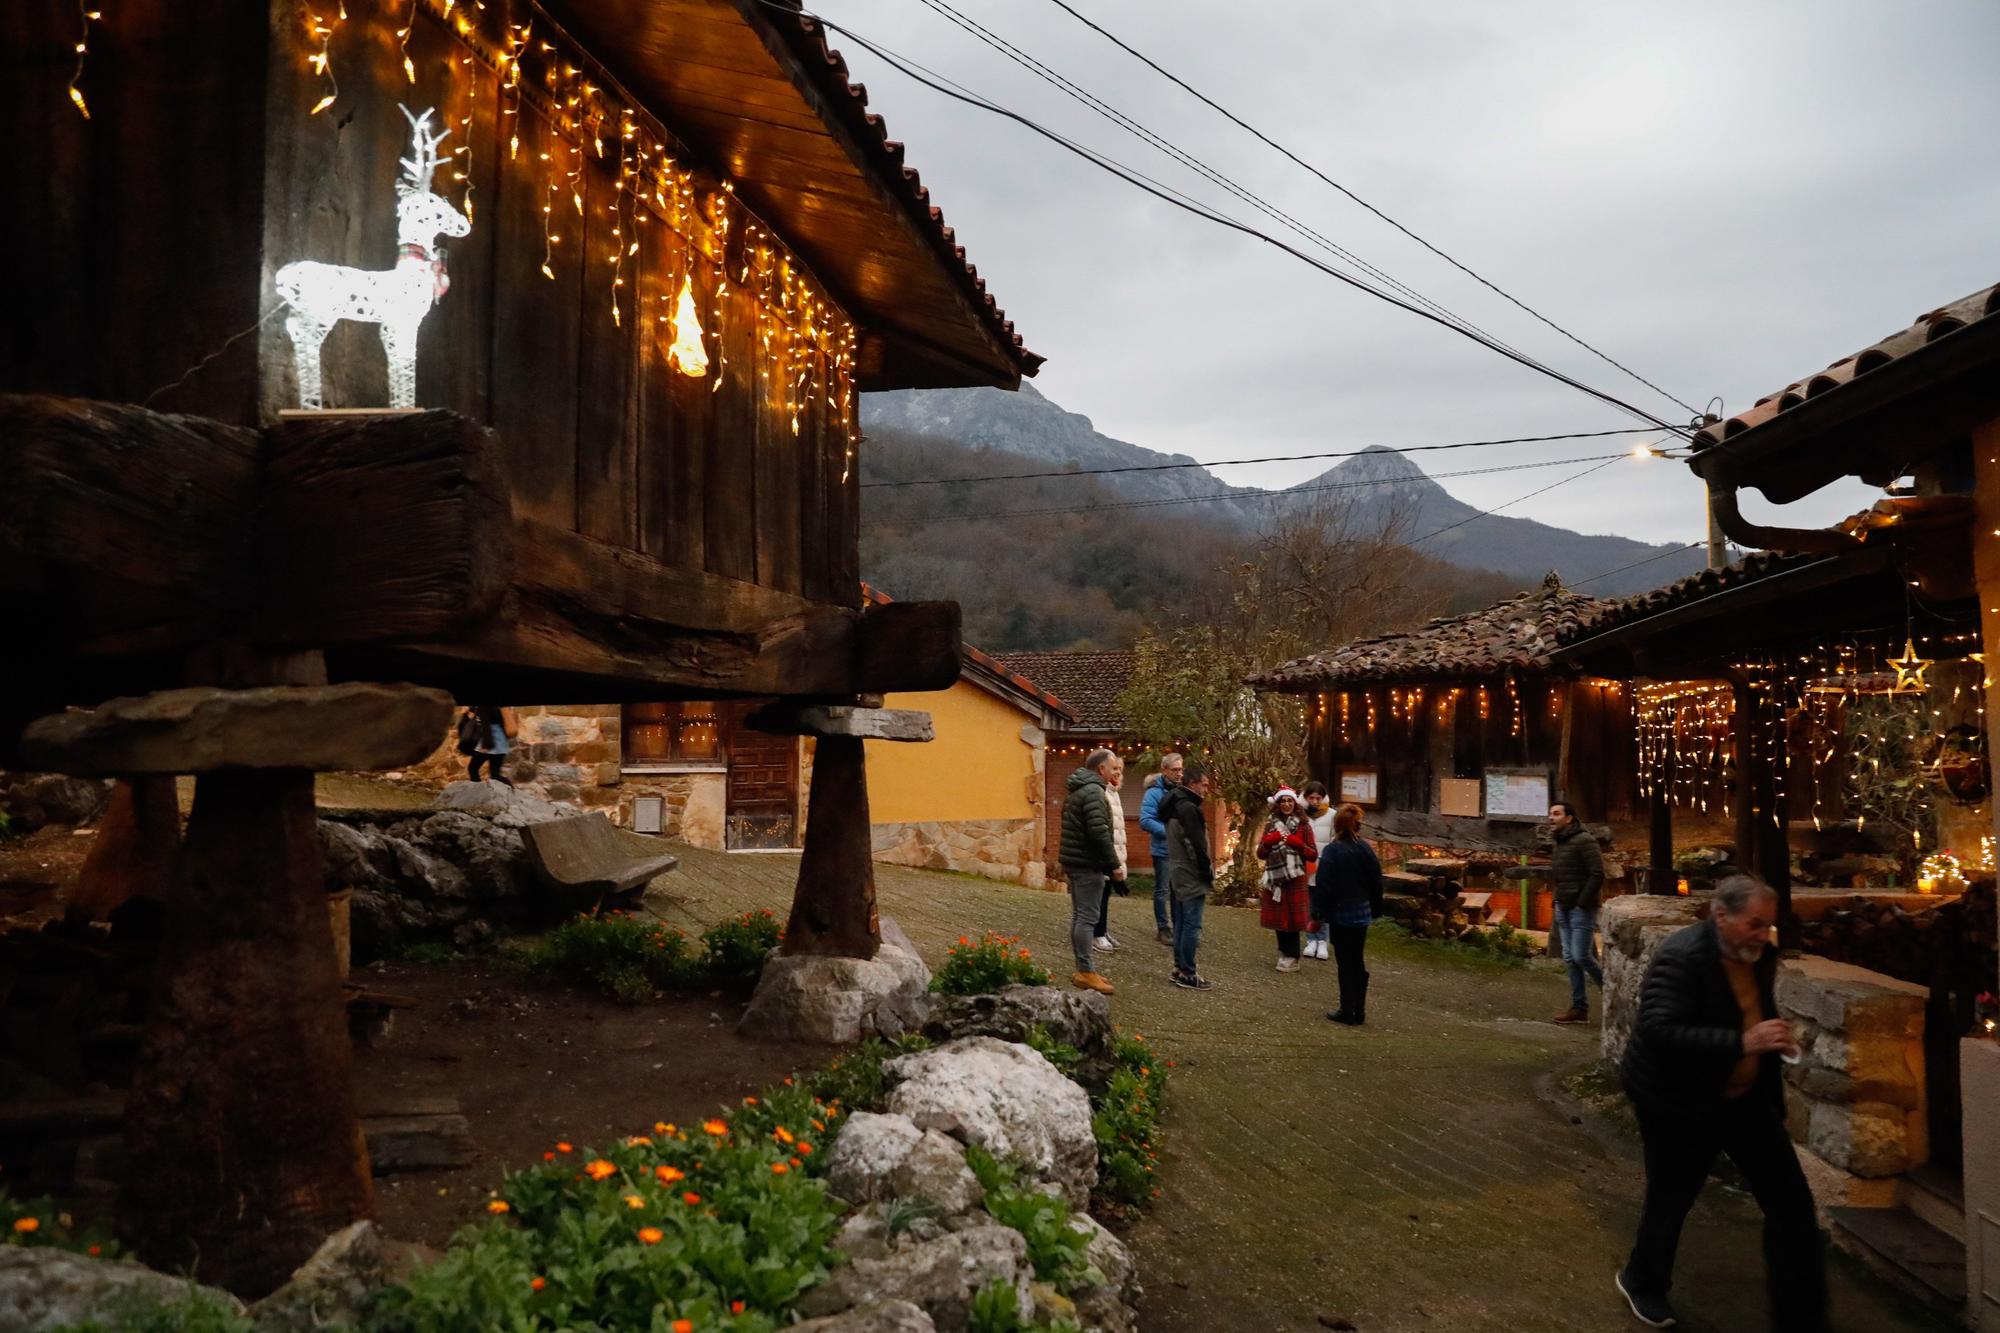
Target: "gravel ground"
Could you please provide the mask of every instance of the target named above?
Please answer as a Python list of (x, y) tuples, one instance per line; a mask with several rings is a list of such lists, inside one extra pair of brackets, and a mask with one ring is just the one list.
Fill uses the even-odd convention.
[[(1159, 1205), (1130, 1235), (1148, 1292), (1143, 1309), (1147, 1333), (1241, 1333), (1316, 1328), (1587, 1331), (1637, 1328), (1610, 1284), (1634, 1230), (1643, 1180), (1633, 1144), (1606, 1122), (1572, 1113), (1537, 1093), (1556, 1075), (1586, 1065), (1596, 1053), (1597, 1030), (1549, 1024), (1568, 996), (1559, 965), (1540, 961), (1516, 967), (1377, 931), (1369, 947), (1374, 978), (1366, 1030), (1337, 1029), (1321, 1016), (1333, 1004), (1333, 964), (1307, 961), (1299, 974), (1276, 974), (1274, 942), (1250, 910), (1210, 910), (1201, 959), (1217, 989), (1197, 995), (1170, 987), (1168, 952), (1152, 941), (1149, 901), (1115, 900), (1112, 927), (1129, 945), (1104, 966), (1119, 987), (1113, 1014), (1175, 1061)], [(878, 867), (880, 902), (936, 965), (950, 940), (990, 928), (1019, 936), (1050, 967), (1066, 969), (1068, 898), (967, 877)], [(1765, 1326), (1758, 1214), (1749, 1199), (1712, 1183), (1684, 1234), (1676, 1296), (1685, 1329), (1734, 1333)], [(799, 864), (795, 855), (721, 855), (690, 850), (650, 902), (667, 918), (696, 924), (755, 905), (785, 911)], [(1833, 1262), (1837, 1328), (1885, 1333), (1949, 1328), (1838, 1255)]]

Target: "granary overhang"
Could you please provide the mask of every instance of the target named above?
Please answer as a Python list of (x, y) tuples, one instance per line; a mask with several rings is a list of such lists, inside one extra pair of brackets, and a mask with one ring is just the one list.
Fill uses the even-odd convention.
[(1753, 487), (1775, 503), (1790, 503), (1844, 476), (1857, 476), (1873, 485), (1887, 485), (2000, 408), (2000, 286), (1990, 286), (1921, 316), (1913, 324), (1762, 399), (1748, 409), (1697, 432), (1690, 466), (1716, 488)]
[(1569, 590), (1551, 573), (1540, 586), (1477, 612), (1435, 619), (1419, 629), (1357, 641), (1295, 660), (1249, 678), (1246, 683), (1259, 690), (1283, 693), (1307, 693), (1360, 685), (1479, 680), (1515, 672), (1548, 671), (1551, 654), (1580, 628), (1590, 615), (1609, 602)]
[(844, 59), (828, 46), (824, 29), (787, 0), (568, 0), (556, 7), (565, 26), (751, 208), (801, 256), (858, 327), (859, 387), (865, 390), (983, 386), (1017, 388), (1022, 377), (1034, 375), (1043, 359), (1026, 349), (914, 169), (903, 164), (903, 145), (888, 138), (883, 118), (868, 111), (865, 87), (849, 82)]

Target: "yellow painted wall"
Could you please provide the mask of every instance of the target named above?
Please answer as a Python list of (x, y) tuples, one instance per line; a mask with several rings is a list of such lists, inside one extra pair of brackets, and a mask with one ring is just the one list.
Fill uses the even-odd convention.
[(948, 691), (888, 695), (886, 707), (928, 711), (932, 716), (936, 739), (926, 743), (865, 742), (871, 822), (877, 824), (934, 821), (1029, 819), (1036, 813), (1029, 794), (1035, 786), (1032, 748), (1021, 738), (1022, 727), (1033, 724), (1033, 718), (962, 678)]

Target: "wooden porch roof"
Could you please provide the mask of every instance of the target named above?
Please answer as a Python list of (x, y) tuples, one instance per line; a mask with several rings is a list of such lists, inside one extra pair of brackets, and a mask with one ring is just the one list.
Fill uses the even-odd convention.
[(976, 386), (1017, 387), (1022, 376), (1033, 376), (1043, 359), (1028, 351), (981, 278), (880, 116), (868, 112), (865, 87), (848, 82), (845, 60), (828, 46), (823, 29), (788, 0), (564, 0), (555, 7), (563, 22), (598, 58), (801, 256), (861, 329), (859, 387), (865, 390)]

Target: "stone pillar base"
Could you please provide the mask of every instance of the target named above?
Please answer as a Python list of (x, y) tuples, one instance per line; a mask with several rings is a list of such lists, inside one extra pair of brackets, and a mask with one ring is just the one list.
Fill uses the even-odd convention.
[(2000, 1044), (1988, 1039), (1964, 1039), (1960, 1051), (1963, 1118), (1964, 1197), (1967, 1233), (1967, 1323), (1979, 1333), (2000, 1333)]
[(747, 1036), (849, 1045), (871, 1035), (892, 1037), (921, 1028), (928, 1014), (930, 971), (892, 919), (881, 922), (882, 942), (874, 958), (866, 960), (839, 956), (771, 954), (738, 1030)]

